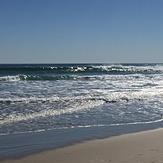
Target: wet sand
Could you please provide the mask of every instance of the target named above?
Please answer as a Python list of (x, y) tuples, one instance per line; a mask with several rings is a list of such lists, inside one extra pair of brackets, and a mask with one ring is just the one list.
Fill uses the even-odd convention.
[(157, 129), (155, 130), (147, 131), (117, 136), (105, 139), (95, 140), (89, 141), (59, 149), (46, 151), (41, 153), (35, 154), (18, 159), (14, 160), (8, 160), (0, 161), (2, 163), (163, 163), (163, 129)]

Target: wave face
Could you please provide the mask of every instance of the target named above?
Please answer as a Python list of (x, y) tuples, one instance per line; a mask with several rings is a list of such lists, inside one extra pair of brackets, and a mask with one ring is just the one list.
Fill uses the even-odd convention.
[[(145, 64), (147, 65), (141, 64), (136, 64), (108, 65), (101, 65), (97, 64), (93, 65), (89, 64), (80, 64), (78, 65), (74, 64), (70, 65), (64, 64), (62, 65), (0, 65), (0, 82), (3, 81), (21, 81), (28, 80), (26, 81), (53, 80), (90, 80), (94, 79), (94, 74), (95, 75), (119, 75), (144, 74), (161, 74), (163, 71), (163, 66), (158, 64)], [(99, 79), (99, 76), (96, 78), (95, 79)]]
[(162, 121), (163, 107), (163, 64), (89, 64), (62, 64), (58, 65), (52, 64), (43, 64), (41, 65), (0, 65), (0, 135), (9, 134), (43, 131), (53, 129), (82, 127), (105, 126), (109, 126), (124, 125), (137, 124), (156, 123)]

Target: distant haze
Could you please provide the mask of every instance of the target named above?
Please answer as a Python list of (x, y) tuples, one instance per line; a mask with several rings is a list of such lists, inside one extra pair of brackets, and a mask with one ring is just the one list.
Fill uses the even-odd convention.
[(101, 63), (144, 62), (163, 62), (163, 0), (0, 0), (0, 63), (94, 63), (103, 62)]

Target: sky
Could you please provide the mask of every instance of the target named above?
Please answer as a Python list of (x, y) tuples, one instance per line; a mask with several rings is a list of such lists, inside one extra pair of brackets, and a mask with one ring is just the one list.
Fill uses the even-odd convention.
[(132, 63), (140, 63), (163, 62), (163, 0), (0, 0), (0, 63)]

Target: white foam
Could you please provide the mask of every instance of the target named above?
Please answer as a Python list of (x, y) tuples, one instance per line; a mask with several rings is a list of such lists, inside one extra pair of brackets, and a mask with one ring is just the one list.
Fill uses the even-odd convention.
[(61, 109), (57, 109), (57, 110), (54, 108), (43, 110), (39, 112), (37, 112), (30, 114), (22, 114), (24, 113), (18, 114), (12, 114), (8, 116), (1, 121), (0, 120), (0, 125), (5, 124), (17, 122), (21, 121), (25, 121), (38, 118), (40, 117), (55, 116), (64, 114), (68, 113), (67, 114), (83, 110), (87, 110), (98, 106), (104, 103), (104, 101), (100, 100), (98, 101), (88, 101), (86, 104), (84, 101), (80, 103), (74, 103), (72, 107)]
[(112, 70), (117, 70), (117, 69), (118, 67), (119, 69), (118, 68), (119, 71), (123, 71), (125, 70), (134, 72), (141, 71), (145, 71), (149, 72), (154, 71), (161, 71), (162, 73), (163, 69), (163, 66), (161, 65), (155, 65), (139, 66), (133, 65), (129, 66), (129, 65), (124, 66), (126, 65), (122, 65), (118, 64), (120, 65), (112, 64), (114, 65), (102, 65), (96, 66), (98, 65), (94, 66), (91, 67), (95, 68), (98, 68), (105, 71)]
[(56, 96), (48, 97), (38, 97), (32, 96), (34, 97), (18, 97), (10, 98), (12, 97), (6, 98), (0, 98), (0, 102), (5, 102), (3, 103), (8, 102), (14, 103), (19, 102), (29, 103), (30, 102), (45, 101), (50, 101), (50, 102), (54, 101), (58, 101), (60, 98)]
[(88, 68), (84, 66), (81, 67), (79, 66), (76, 67), (71, 67), (71, 71), (74, 72), (82, 72), (86, 70)]
[(4, 76), (0, 77), (0, 81), (19, 81), (20, 80), (20, 76), (18, 75), (14, 75), (16, 76)]
[(72, 100), (70, 101), (75, 100), (79, 100), (90, 99), (93, 97), (90, 95), (86, 95), (88, 96), (82, 96), (70, 97), (72, 96), (68, 97), (69, 96), (65, 97), (52, 96), (50, 97), (39, 97), (35, 96), (27, 97), (14, 97), (0, 98), (0, 102), (12, 102), (10, 103), (22, 102), (26, 103), (33, 102), (39, 102), (37, 101), (47, 102), (45, 101), (52, 102), (58, 101), (61, 100), (59, 101)]

